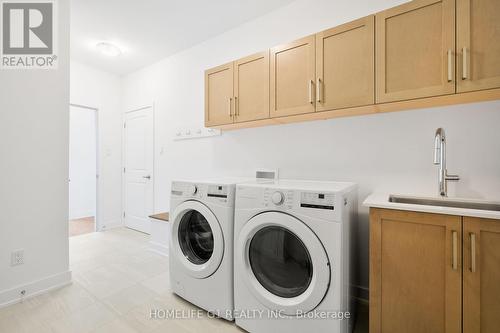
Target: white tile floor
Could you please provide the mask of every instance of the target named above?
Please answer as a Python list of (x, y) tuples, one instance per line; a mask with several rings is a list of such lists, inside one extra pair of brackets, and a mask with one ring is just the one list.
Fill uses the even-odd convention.
[(100, 233), (87, 234), (70, 238), (70, 265), (73, 272), (73, 285), (33, 298), (12, 306), (0, 309), (0, 332), (5, 333), (105, 333), (172, 332), (187, 333), (210, 332), (222, 333), (243, 332), (233, 324), (221, 319), (211, 319), (204, 314), (201, 319), (150, 319), (150, 309), (198, 309), (189, 303), (173, 295), (170, 291), (168, 273), (168, 258), (156, 254), (148, 250), (148, 236), (128, 229), (123, 228)]
[[(170, 292), (168, 269), (168, 258), (156, 254), (148, 250), (148, 236), (128, 229), (122, 228), (99, 233), (87, 234), (70, 238), (70, 265), (73, 272), (73, 285), (39, 296), (0, 310), (0, 333), (137, 333), (141, 332), (162, 333), (170, 332), (181, 333), (228, 333), (244, 332), (233, 324), (221, 319), (208, 318), (204, 312), (201, 319), (150, 319), (151, 309), (164, 309), (194, 310), (199, 309)], [(365, 309), (362, 322), (357, 325), (356, 332), (367, 332), (367, 313)]]

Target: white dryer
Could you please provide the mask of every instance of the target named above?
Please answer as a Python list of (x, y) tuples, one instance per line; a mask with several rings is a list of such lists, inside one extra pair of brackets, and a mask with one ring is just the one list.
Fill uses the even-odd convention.
[(233, 244), (235, 183), (240, 179), (226, 180), (208, 181), (173, 181), (171, 189), (170, 220), (172, 224), (172, 229), (169, 260), (170, 264), (170, 279), (172, 290), (178, 295), (192, 303), (227, 320), (233, 320), (232, 313), (234, 308), (233, 293)]
[(348, 333), (352, 328), (348, 316), (353, 316), (349, 289), (350, 281), (350, 239), (351, 222), (355, 220), (357, 205), (356, 185), (352, 183), (328, 182), (289, 181), (283, 180), (268, 184), (237, 184), (235, 210), (235, 274), (234, 279), (235, 295), (235, 316), (236, 324), (249, 332), (262, 333), (296, 333), (311, 332)]

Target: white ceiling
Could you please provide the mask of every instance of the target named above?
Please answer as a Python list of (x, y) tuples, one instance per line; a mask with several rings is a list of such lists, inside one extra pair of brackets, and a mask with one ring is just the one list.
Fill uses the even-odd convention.
[[(153, 63), (163, 58), (190, 47), (250, 20), (292, 2), (293, 0), (182, 0), (175, 1), (170, 0), (71, 0), (71, 54), (73, 59), (117, 74), (126, 74)], [(95, 44), (101, 41), (109, 41), (123, 49), (123, 54), (116, 58), (105, 57), (96, 51)]]

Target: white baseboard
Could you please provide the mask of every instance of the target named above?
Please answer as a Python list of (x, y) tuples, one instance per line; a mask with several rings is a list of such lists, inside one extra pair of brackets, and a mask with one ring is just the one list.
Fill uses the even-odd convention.
[(169, 255), (169, 249), (168, 247), (156, 242), (150, 241), (149, 243), (150, 247), (149, 250), (158, 254), (168, 257)]
[[(34, 297), (48, 292), (52, 290), (60, 288), (69, 284), (72, 282), (72, 275), (71, 271), (66, 271), (61, 273), (54, 275), (35, 281), (6, 290), (0, 292), (0, 308), (14, 304), (19, 302), (23, 299)], [(23, 290), (25, 291), (25, 296), (20, 296)]]
[(100, 222), (98, 223), (100, 228), (101, 229), (97, 231), (104, 231), (112, 229), (119, 228), (124, 226), (122, 222), (123, 221), (119, 219), (117, 220), (113, 220), (105, 221), (101, 223)]
[(96, 214), (95, 211), (91, 210), (87, 210), (85, 211), (77, 211), (69, 214), (69, 220), (73, 220), (82, 218), (91, 217), (95, 217)]

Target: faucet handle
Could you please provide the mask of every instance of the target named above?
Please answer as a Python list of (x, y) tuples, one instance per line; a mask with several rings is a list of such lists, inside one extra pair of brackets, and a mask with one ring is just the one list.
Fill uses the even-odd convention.
[(447, 173), (445, 179), (448, 181), (459, 181), (460, 179), (459, 175), (449, 175)]

